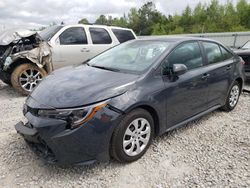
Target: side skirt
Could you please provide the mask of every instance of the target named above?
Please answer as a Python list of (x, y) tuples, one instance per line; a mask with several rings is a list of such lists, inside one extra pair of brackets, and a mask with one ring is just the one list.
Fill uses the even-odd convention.
[(207, 114), (221, 107), (220, 105), (217, 105), (207, 110), (192, 117), (184, 121), (173, 126), (169, 128), (164, 132), (167, 132), (173, 130), (182, 126), (188, 123), (201, 117), (205, 115), (206, 114)]

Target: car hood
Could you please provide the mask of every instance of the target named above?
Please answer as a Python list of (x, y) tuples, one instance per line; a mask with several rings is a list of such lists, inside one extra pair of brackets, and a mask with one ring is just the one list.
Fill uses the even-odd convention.
[(28, 37), (36, 34), (38, 32), (34, 31), (31, 31), (26, 29), (14, 28), (16, 29), (11, 29), (5, 30), (1, 32), (0, 33), (0, 45), (1, 45), (5, 46), (10, 44), (11, 43), (16, 40), (20, 40), (19, 39)]
[(85, 65), (81, 65), (79, 66), (66, 67), (55, 71), (44, 79), (34, 90), (31, 94), (30, 97), (34, 99), (43, 108), (45, 106), (55, 108), (69, 108), (78, 107), (91, 104), (110, 98), (117, 96), (124, 93), (130, 86), (134, 84), (138, 77), (138, 75), (128, 74), (110, 71), (92, 67)]

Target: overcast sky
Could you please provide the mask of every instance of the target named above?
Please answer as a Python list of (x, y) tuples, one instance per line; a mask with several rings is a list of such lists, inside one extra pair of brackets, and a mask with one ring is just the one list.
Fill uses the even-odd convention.
[[(33, 28), (48, 25), (53, 22), (59, 23), (62, 21), (68, 24), (76, 23), (82, 18), (87, 18), (90, 22), (94, 22), (97, 17), (101, 14), (107, 15), (111, 15), (114, 17), (123, 15), (123, 13), (127, 13), (133, 7), (140, 8), (147, 0), (0, 0), (0, 30), (5, 29), (11, 27), (26, 27)], [(162, 12), (167, 15), (177, 13), (181, 13), (186, 6), (189, 5), (193, 8), (198, 2), (210, 2), (210, 0), (152, 0), (156, 3), (156, 8)], [(224, 3), (228, 0), (219, 0), (220, 3)], [(237, 0), (233, 0), (234, 4)]]

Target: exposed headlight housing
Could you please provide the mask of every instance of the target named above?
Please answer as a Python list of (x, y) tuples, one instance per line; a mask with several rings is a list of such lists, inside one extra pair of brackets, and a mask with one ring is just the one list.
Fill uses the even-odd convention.
[(70, 123), (71, 127), (69, 128), (73, 129), (78, 127), (82, 125), (86, 122), (93, 118), (94, 115), (101, 109), (105, 107), (108, 103), (108, 101), (104, 101), (90, 106), (80, 108), (68, 109), (64, 109), (46, 110), (38, 110), (38, 116), (50, 118), (67, 120)]

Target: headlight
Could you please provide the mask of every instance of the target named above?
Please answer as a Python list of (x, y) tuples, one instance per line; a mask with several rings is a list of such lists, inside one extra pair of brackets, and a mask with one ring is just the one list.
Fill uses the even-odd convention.
[(52, 118), (58, 119), (62, 119), (67, 120), (71, 125), (71, 129), (76, 128), (80, 126), (84, 123), (89, 120), (101, 109), (106, 106), (108, 101), (104, 101), (104, 102), (99, 103), (89, 106), (81, 108), (68, 109), (64, 109), (46, 110), (39, 110), (38, 112), (38, 116)]

